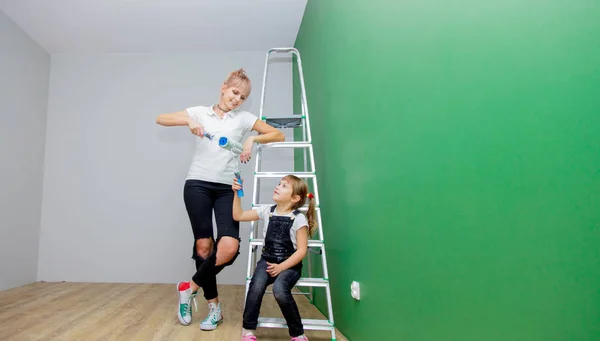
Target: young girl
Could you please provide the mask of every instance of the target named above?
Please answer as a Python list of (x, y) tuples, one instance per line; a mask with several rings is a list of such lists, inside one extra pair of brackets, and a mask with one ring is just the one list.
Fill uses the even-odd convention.
[[(268, 285), (273, 284), (273, 293), (287, 323), (292, 341), (309, 341), (305, 335), (300, 315), (291, 291), (301, 276), (302, 260), (307, 253), (308, 237), (313, 235), (316, 228), (315, 217), (315, 205), (314, 196), (308, 192), (308, 186), (304, 181), (293, 175), (284, 176), (274, 190), (273, 199), (276, 205), (256, 208), (251, 210), (243, 211), (240, 198), (235, 194), (233, 204), (233, 218), (237, 221), (252, 221), (263, 220), (264, 224), (263, 232), (265, 244), (250, 283), (243, 316), (243, 324), (242, 341), (258, 341), (254, 333), (257, 327), (258, 317), (263, 297)], [(307, 198), (309, 203), (306, 215), (300, 212), (299, 208), (305, 205)], [(235, 192), (243, 187), (234, 179), (232, 188)]]

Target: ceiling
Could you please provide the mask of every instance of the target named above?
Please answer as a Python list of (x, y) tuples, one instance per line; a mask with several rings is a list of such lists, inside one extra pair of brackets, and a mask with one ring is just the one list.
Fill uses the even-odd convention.
[(300, 26), (307, 0), (94, 0), (0, 0), (0, 9), (51, 54), (62, 53), (133, 53), (231, 51), (265, 50), (274, 47), (293, 46)]

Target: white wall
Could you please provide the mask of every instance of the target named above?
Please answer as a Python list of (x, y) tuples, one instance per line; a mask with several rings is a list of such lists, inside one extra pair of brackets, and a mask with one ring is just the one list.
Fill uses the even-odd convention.
[[(210, 105), (218, 99), (220, 85), (231, 70), (244, 66), (253, 82), (253, 92), (244, 106), (258, 116), (265, 52), (203, 54), (93, 55), (86, 56), (53, 55), (48, 112), (47, 141), (38, 280), (53, 281), (173, 283), (190, 278), (195, 270), (191, 256), (193, 237), (183, 200), (184, 179), (192, 156), (195, 138), (186, 127), (161, 127), (154, 122), (157, 114), (181, 110), (192, 105)], [(269, 78), (265, 113), (270, 116), (288, 116), (292, 108), (292, 86), (291, 63), (287, 61), (273, 64), (273, 72)], [(234, 265), (227, 268), (219, 275), (219, 284), (243, 284), (247, 262), (247, 224), (242, 227), (242, 253)], [(246, 179), (244, 206), (250, 208), (252, 188), (251, 173), (254, 166), (252, 162), (241, 167)], [(292, 169), (292, 153), (274, 157), (271, 166)]]
[(0, 291), (36, 281), (40, 224), (46, 119), (50, 65), (50, 56), (0, 10), (0, 188), (1, 192), (0, 201)]

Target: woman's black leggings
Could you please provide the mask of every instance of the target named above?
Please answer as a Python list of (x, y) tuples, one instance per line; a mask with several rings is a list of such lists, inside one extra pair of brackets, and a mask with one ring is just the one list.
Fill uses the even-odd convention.
[[(234, 193), (230, 185), (199, 180), (186, 180), (184, 188), (184, 200), (194, 235), (194, 241), (192, 257), (195, 261), (197, 271), (191, 279), (202, 288), (205, 299), (210, 300), (218, 297), (216, 275), (226, 266), (233, 264), (239, 253), (239, 245), (236, 255), (228, 262), (217, 267), (216, 262), (217, 245), (220, 239), (225, 236), (232, 237), (239, 240), (239, 223), (233, 219), (232, 208)], [(211, 238), (214, 243), (213, 251), (205, 260), (198, 254), (196, 248), (196, 239)], [(216, 243), (213, 236), (213, 209), (217, 227), (217, 236)]]

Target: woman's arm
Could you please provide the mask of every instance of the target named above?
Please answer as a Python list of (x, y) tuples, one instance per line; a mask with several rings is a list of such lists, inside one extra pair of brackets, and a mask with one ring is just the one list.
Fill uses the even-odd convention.
[(254, 124), (252, 130), (257, 131), (260, 135), (255, 135), (249, 136), (246, 140), (243, 145), (243, 151), (240, 155), (241, 162), (245, 163), (250, 160), (254, 143), (261, 143), (261, 144), (273, 142), (281, 142), (285, 141), (285, 135), (279, 130), (259, 119)]
[(273, 277), (278, 275), (285, 270), (293, 267), (299, 263), (303, 260), (307, 253), (308, 245), (308, 226), (304, 226), (296, 231), (296, 240), (297, 248), (295, 252), (285, 261), (279, 264), (268, 263), (267, 272)]
[(194, 119), (189, 116), (187, 110), (180, 111), (171, 113), (160, 114), (157, 118), (156, 121), (157, 124), (170, 127), (173, 126), (188, 126), (192, 134), (202, 137), (204, 136), (204, 126)]
[(259, 119), (254, 123), (252, 130), (256, 131), (260, 134), (253, 137), (254, 142), (263, 144), (273, 142), (281, 142), (285, 141), (285, 135), (280, 130), (275, 128), (263, 121)]
[(156, 120), (156, 123), (163, 126), (183, 126), (188, 125), (190, 118), (186, 110), (170, 113), (164, 113), (159, 115)]

